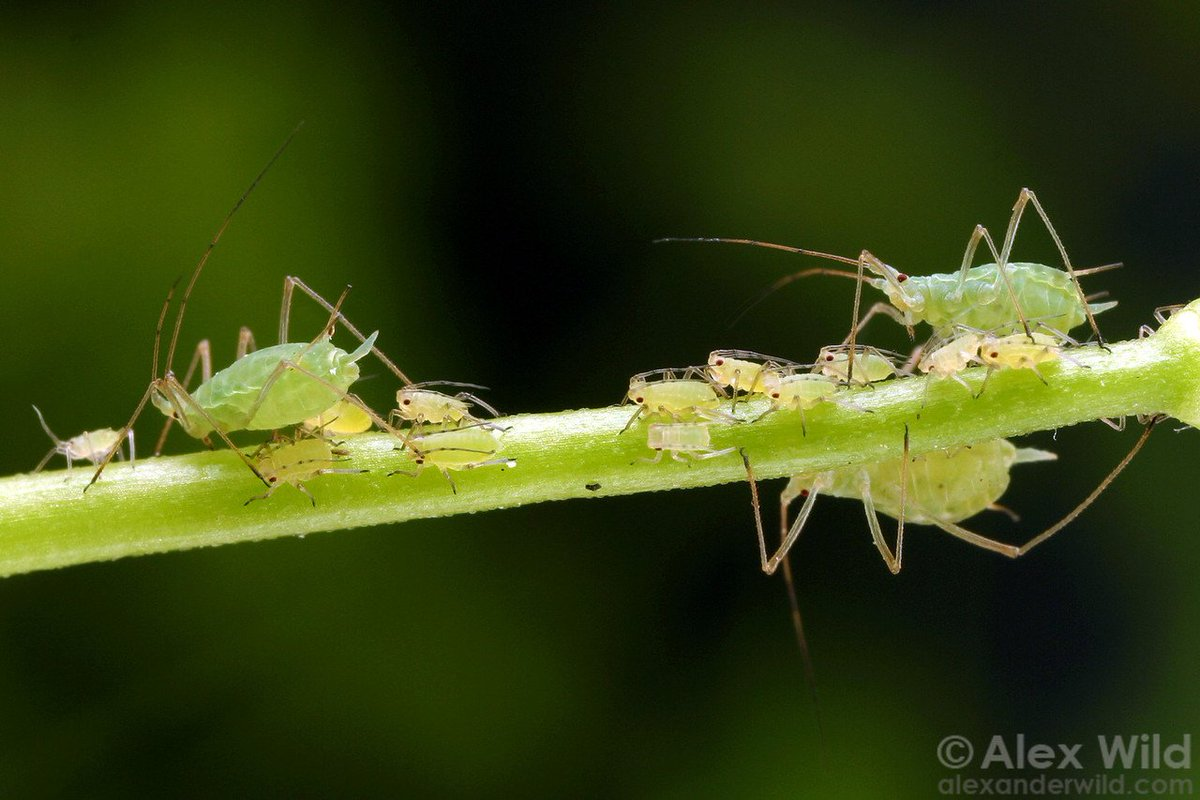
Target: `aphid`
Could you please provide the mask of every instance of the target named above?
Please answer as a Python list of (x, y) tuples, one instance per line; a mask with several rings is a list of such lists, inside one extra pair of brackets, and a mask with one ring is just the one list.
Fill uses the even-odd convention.
[(481, 422), (471, 412), (472, 405), (479, 405), (494, 417), (499, 415), (498, 411), (472, 393), (463, 391), (453, 395), (427, 388), (436, 385), (482, 389), (487, 388), (473, 384), (445, 381), (411, 383), (396, 392), (397, 407), (390, 414), (390, 421), (413, 422), (414, 428), (426, 424), (437, 424), (446, 427)]
[(781, 410), (794, 410), (800, 412), (802, 428), (802, 435), (806, 435), (806, 421), (804, 411), (810, 410), (827, 401), (862, 411), (867, 411), (850, 402), (836, 397), (840, 385), (833, 379), (824, 375), (812, 373), (799, 373), (786, 369), (773, 371), (765, 377), (766, 394), (771, 406), (753, 421), (757, 422), (769, 414)]
[[(817, 274), (829, 274), (850, 277), (884, 292), (891, 304), (877, 304), (859, 321), (857, 290), (849, 342), (853, 345), (857, 332), (874, 313), (885, 313), (910, 329), (919, 322), (927, 322), (940, 337), (951, 338), (957, 325), (963, 325), (1000, 334), (1029, 329), (1026, 320), (1037, 317), (1056, 330), (1068, 331), (1087, 321), (1101, 345), (1104, 341), (1093, 316), (1114, 307), (1116, 302), (1090, 303), (1077, 278), (1118, 266), (1112, 265), (1077, 271), (1072, 265), (1062, 243), (1035, 194), (1027, 188), (1020, 191), (999, 253), (986, 227), (976, 224), (957, 272), (918, 276), (902, 273), (863, 249), (858, 260), (795, 247), (743, 239), (710, 238), (657, 240), (716, 242), (760, 246), (833, 260), (856, 267), (856, 273), (827, 268), (808, 269), (777, 280), (746, 307), (751, 306), (767, 294), (799, 278)], [(1023, 211), (1031, 203), (1053, 238), (1066, 271), (1040, 264), (1008, 261)], [(995, 263), (971, 267), (979, 241), (985, 241)], [(864, 277), (867, 270), (876, 277)]]
[(318, 415), (305, 420), (301, 425), (305, 430), (329, 437), (333, 437), (363, 433), (370, 429), (373, 423), (369, 415), (356, 405), (344, 399), (338, 401), (330, 408)]
[[(698, 419), (736, 423), (738, 418), (717, 409), (725, 395), (720, 386), (705, 377), (698, 368), (688, 368), (684, 370), (662, 369), (649, 371), (632, 376), (625, 399), (639, 406), (621, 432), (627, 430), (639, 416), (643, 415), (680, 422)], [(682, 372), (682, 377), (676, 377), (675, 372)]]
[[(946, 340), (935, 338), (928, 345), (917, 363), (918, 370), (929, 375), (931, 380), (951, 378), (974, 394), (974, 390), (969, 386), (959, 373), (972, 364), (980, 364), (979, 349), (983, 341), (983, 335), (973, 332), (967, 332)], [(925, 386), (927, 393), (929, 383)]]
[(653, 458), (643, 458), (638, 460), (650, 463), (659, 463), (665, 451), (673, 460), (683, 462), (685, 456), (694, 460), (702, 460), (728, 454), (736, 450), (736, 446), (717, 450), (712, 449), (711, 436), (708, 422), (673, 422), (671, 423), (651, 423), (647, 429), (647, 446), (656, 452)]
[[(61, 454), (66, 458), (68, 471), (72, 468), (74, 460), (87, 460), (93, 463), (99, 462), (111, 450), (115, 448), (119, 457), (121, 434), (109, 428), (87, 431), (66, 440), (59, 439), (48, 426), (38, 407), (32, 406), (43, 429), (51, 439), (54, 445), (33, 470), (39, 473), (55, 454)], [(127, 435), (129, 459), (132, 464), (135, 457), (133, 432), (129, 431)]]
[(307, 496), (315, 508), (316, 500), (303, 482), (320, 475), (331, 474), (353, 474), (366, 473), (365, 469), (340, 468), (335, 466), (348, 460), (349, 452), (323, 436), (309, 438), (289, 439), (268, 442), (262, 445), (250, 456), (269, 488), (265, 493), (248, 499), (244, 504), (270, 497), (281, 485), (290, 484)]
[(773, 369), (796, 364), (789, 360), (745, 350), (726, 349), (712, 351), (709, 355), (707, 363), (707, 372), (713, 382), (732, 391), (736, 399), (738, 393), (752, 394), (762, 394), (765, 390), (763, 382), (764, 375)]
[(992, 371), (1000, 369), (1029, 369), (1043, 382), (1047, 382), (1038, 369), (1038, 365), (1058, 360), (1063, 353), (1059, 338), (1038, 331), (1027, 334), (1011, 334), (1003, 336), (987, 336), (982, 339), (979, 349), (979, 360), (989, 368), (989, 377)]
[(828, 377), (841, 384), (863, 386), (895, 377), (899, 372), (891, 359), (884, 351), (869, 346), (857, 345), (853, 347), (854, 353), (853, 364), (850, 357), (851, 344), (824, 346), (819, 352), (813, 371)]
[[(200, 343), (182, 382), (174, 374), (172, 366), (187, 302), (205, 264), (236, 211), (294, 137), (294, 130), (229, 212), (194, 269), (177, 310), (163, 373), (159, 375), (159, 350), (163, 326), (173, 294), (173, 286), (161, 310), (155, 333), (152, 379), (130, 419), (120, 433), (124, 438), (149, 401), (168, 417), (156, 451), (160, 448), (173, 421), (178, 421), (190, 436), (205, 439), (214, 431), (261, 480), (256, 466), (229, 440), (228, 432), (240, 430), (272, 430), (300, 423), (329, 409), (339, 400), (347, 400), (360, 407), (382, 430), (391, 430), (386, 423), (346, 390), (360, 377), (357, 361), (373, 348), (375, 334), (366, 338), (360, 347), (349, 354), (332, 344), (330, 337), (334, 320), (342, 318), (338, 309), (346, 293), (339, 298), (327, 327), (308, 343), (284, 343), (245, 355), (214, 375), (207, 341)], [(281, 310), (280, 330), (286, 333), (290, 307), (288, 294)], [(187, 388), (198, 364), (201, 369), (203, 383), (192, 393)], [(115, 444), (99, 465), (88, 486), (93, 484), (115, 453)], [(246, 349), (246, 332), (244, 328), (238, 354)]]
[(415, 477), (427, 466), (436, 467), (450, 484), (452, 491), (457, 494), (457, 488), (450, 474), (450, 470), (466, 470), (489, 466), (516, 467), (515, 459), (494, 456), (501, 450), (501, 435), (506, 430), (489, 423), (479, 423), (471, 425), (414, 435), (407, 440), (405, 446), (411, 453), (416, 471), (396, 470), (389, 472), (389, 476), (400, 474)]
[[(1019, 547), (981, 536), (957, 524), (987, 509), (1008, 511), (995, 503), (1008, 487), (1010, 467), (1017, 464), (1056, 459), (1054, 454), (1030, 448), (1017, 448), (1005, 440), (995, 440), (968, 447), (932, 452), (911, 459), (908, 454), (908, 432), (906, 427), (902, 458), (792, 477), (780, 498), (781, 522), (781, 544), (773, 556), (768, 556), (755, 489), (753, 496), (762, 570), (772, 575), (800, 535), (819, 494), (862, 500), (874, 543), (891, 572), (898, 573), (902, 565), (903, 534), (905, 522), (932, 525), (971, 544), (1014, 558), (1024, 554), (1069, 524), (1092, 503), (1123, 470), (1143, 446), (1157, 421), (1153, 419), (1130, 451), (1088, 497), (1060, 521)], [(888, 546), (881, 529), (877, 511), (898, 519), (895, 552)], [(792, 526), (787, 526), (787, 509), (798, 496), (806, 499)]]

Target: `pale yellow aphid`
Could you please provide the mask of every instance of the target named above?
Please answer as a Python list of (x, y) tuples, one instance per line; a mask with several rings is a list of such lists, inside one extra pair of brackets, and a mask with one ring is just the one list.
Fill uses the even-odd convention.
[(772, 412), (784, 410), (795, 410), (801, 414), (802, 435), (806, 435), (806, 422), (804, 412), (810, 410), (827, 401), (855, 408), (859, 407), (836, 398), (840, 386), (835, 380), (825, 375), (813, 373), (798, 373), (785, 369), (772, 371), (765, 377), (766, 390), (765, 394), (771, 404), (770, 408), (753, 421), (757, 422)]
[[(959, 374), (963, 370), (973, 363), (980, 364), (979, 349), (984, 339), (980, 333), (968, 332), (943, 343), (923, 354), (917, 365), (918, 370), (929, 375), (931, 380), (951, 378), (973, 393), (974, 391)], [(927, 392), (929, 384), (925, 385)]]
[(317, 501), (302, 482), (324, 474), (352, 474), (365, 473), (365, 469), (340, 468), (335, 466), (348, 460), (349, 452), (322, 436), (312, 438), (288, 439), (263, 444), (250, 456), (257, 470), (269, 487), (265, 493), (248, 499), (245, 504), (270, 497), (281, 485), (290, 484), (308, 497), (315, 507)]
[(710, 424), (705, 422), (673, 422), (671, 423), (651, 423), (647, 430), (647, 446), (656, 452), (654, 458), (643, 458), (639, 460), (650, 463), (659, 463), (665, 451), (674, 461), (685, 461), (684, 456), (698, 461), (727, 454), (736, 451), (736, 446), (713, 451), (710, 430)]
[(1045, 384), (1045, 379), (1038, 369), (1038, 365), (1058, 360), (1062, 354), (1062, 347), (1059, 338), (1044, 333), (1035, 332), (1028, 334), (1014, 334), (997, 337), (985, 337), (981, 343), (978, 358), (992, 370), (999, 369), (1029, 369)]
[(813, 370), (842, 384), (849, 383), (855, 386), (863, 386), (897, 376), (898, 372), (891, 359), (877, 348), (859, 345), (854, 347), (854, 357), (852, 366), (850, 362), (850, 349), (848, 345), (834, 345), (825, 347), (820, 350)]
[(390, 421), (401, 421), (412, 422), (416, 427), (426, 423), (439, 424), (444, 427), (475, 423), (481, 421), (470, 412), (473, 405), (480, 406), (496, 417), (500, 413), (476, 396), (465, 391), (452, 395), (424, 387), (432, 385), (441, 385), (482, 389), (486, 388), (473, 384), (439, 381), (410, 384), (398, 390), (396, 394), (397, 407), (391, 412)]
[(95, 463), (102, 461), (111, 450), (115, 450), (117, 455), (121, 455), (120, 442), (122, 437), (127, 439), (130, 463), (135, 459), (134, 444), (134, 437), (132, 429), (125, 438), (118, 431), (109, 428), (87, 431), (66, 440), (61, 440), (51, 431), (38, 407), (32, 406), (43, 429), (55, 444), (36, 466), (33, 472), (40, 472), (55, 454), (61, 454), (66, 458), (68, 471), (72, 468), (74, 460), (85, 460)]
[(709, 355), (707, 363), (707, 372), (714, 382), (735, 392), (743, 392), (749, 394), (760, 394), (765, 392), (763, 381), (765, 374), (774, 369), (795, 363), (789, 360), (745, 350), (714, 350)]
[(328, 437), (334, 437), (362, 433), (370, 429), (373, 422), (366, 412), (354, 403), (344, 400), (339, 400), (334, 406), (322, 413), (303, 422), (302, 427), (307, 431), (320, 433)]
[(501, 436), (505, 430), (490, 423), (477, 423), (471, 425), (414, 435), (406, 441), (405, 447), (411, 454), (416, 470), (411, 471), (399, 470), (391, 471), (388, 475), (403, 474), (415, 478), (427, 465), (437, 468), (450, 484), (452, 491), (457, 494), (457, 488), (450, 474), (450, 470), (466, 470), (489, 466), (516, 467), (516, 459), (495, 456), (502, 449)]
[(641, 373), (631, 377), (626, 399), (639, 407), (621, 431), (627, 430), (639, 416), (645, 415), (655, 418), (676, 421), (692, 421), (698, 418), (713, 421), (737, 422), (736, 418), (717, 409), (725, 395), (721, 387), (707, 378), (696, 368), (682, 369), (683, 377), (675, 377), (677, 370), (663, 369)]

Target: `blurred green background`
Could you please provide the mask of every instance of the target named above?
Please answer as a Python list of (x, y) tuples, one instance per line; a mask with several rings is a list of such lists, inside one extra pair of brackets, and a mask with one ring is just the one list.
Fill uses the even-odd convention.
[[(1194, 228), (1200, 205), (1200, 82), (1195, 58), (1200, 16), (1193, 4), (764, 4), (748, 10), (708, 1), (646, 8), (400, 7), (210, 3), (203, 12), (116, 3), (84, 8), (65, 3), (0, 9), (0, 334), (0, 404), (10, 431), (0, 474), (30, 470), (49, 445), (28, 406), (36, 402), (61, 436), (123, 422), (148, 380), (153, 323), (168, 285), (192, 266), (233, 200), (300, 118), (308, 124), (233, 223), (192, 298), (181, 347), (210, 336), (218, 362), (230, 359), (240, 324), (272, 343), (282, 276), (296, 273), (329, 295), (355, 284), (347, 309), (413, 377), (479, 381), (508, 413), (616, 403), (632, 372), (699, 361), (714, 347), (742, 347), (804, 358), (845, 333), (849, 282), (815, 280), (774, 295), (731, 329), (732, 311), (768, 281), (807, 262), (754, 248), (649, 244), (664, 235), (747, 236), (853, 255), (864, 247), (913, 273), (953, 270), (976, 221), (1001, 232), (1020, 187), (1036, 189), (1078, 265), (1124, 261), (1125, 269), (1089, 280), (1122, 302), (1100, 320), (1110, 339), (1131, 338), (1155, 307), (1200, 296)], [(1030, 558), (1012, 563), (920, 527), (910, 530), (903, 574), (890, 577), (872, 546), (858, 505), (822, 502), (794, 556), (819, 684), (822, 735), (801, 674), (781, 582), (759, 573), (745, 486), (561, 504), (84, 566), (0, 581), (0, 793), (7, 797), (259, 794), (930, 797), (949, 772), (934, 756), (941, 737), (1024, 733), (1032, 741), (1093, 743), (1096, 734), (1196, 732), (1200, 547), (1190, 509), (1196, 432), (1162, 432), (1094, 510)], [(973, 520), (971, 527), (1017, 541), (1057, 519), (1091, 488), (1134, 440), (1095, 424), (1029, 440), (1060, 453), (1059, 463), (1020, 467), (1005, 502), (1026, 516), (1016, 529), (1003, 518)], [(1019, 259), (1054, 261), (1051, 240), (1031, 217), (1016, 245)], [(904, 347), (902, 335), (879, 321), (870, 341)], [(363, 392), (382, 406), (393, 383), (380, 375)], [(138, 432), (148, 450), (158, 427), (149, 416)]]

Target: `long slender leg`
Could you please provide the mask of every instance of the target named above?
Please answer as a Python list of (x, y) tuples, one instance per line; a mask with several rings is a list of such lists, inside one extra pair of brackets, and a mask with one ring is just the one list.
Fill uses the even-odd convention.
[(1075, 270), (1061, 240), (1036, 196), (1029, 188), (1022, 188), (1014, 207), (1000, 256), (1007, 262), (1021, 217), (1027, 204), (1031, 203), (1049, 232), (1063, 260), (1064, 265), (1075, 287), (1086, 317), (1101, 347), (1107, 349), (1106, 343), (1099, 329)]
[(961, 299), (967, 276), (971, 267), (979, 241), (985, 241), (997, 268), (997, 276), (996, 283), (1003, 285), (1026, 334), (1032, 340), (1029, 325), (1023, 309), (1017, 297), (1007, 269), (1007, 254), (999, 253), (991, 236), (986, 227), (976, 224), (965, 251), (959, 273), (959, 279), (950, 297), (956, 300)]
[(252, 330), (245, 325), (240, 328), (235, 360), (239, 360), (244, 357), (247, 353), (255, 351), (257, 348)]
[[(861, 487), (862, 491), (862, 500), (869, 528), (876, 547), (892, 574), (897, 574), (901, 568), (901, 561), (892, 551), (885, 540), (870, 490), (870, 482), (864, 471)], [(901, 552), (898, 545), (897, 553)], [(898, 543), (902, 542), (902, 538)]]
[[(338, 321), (354, 336), (362, 342), (367, 341), (362, 333), (337, 309), (303, 282), (300, 278), (293, 276), (288, 276), (284, 278), (283, 305), (281, 309), (280, 334), (280, 343), (286, 342), (288, 334), (288, 320), (293, 289), (298, 288), (325, 309), (335, 315)], [(407, 385), (412, 385), (412, 381), (400, 370), (398, 366), (379, 349), (373, 345), (372, 352), (382, 363)]]
[[(778, 549), (769, 559), (766, 554), (765, 536), (760, 525), (758, 530), (762, 568), (766, 574), (773, 575), (781, 562), (799, 537), (815, 503), (816, 498), (826, 486), (825, 475), (821, 473), (814, 481), (797, 517), (783, 537)], [(781, 499), (781, 511), (785, 513), (788, 504), (801, 493), (798, 489), (790, 497), (787, 493), (791, 488), (790, 482)]]
[(139, 417), (154, 391), (158, 390), (160, 382), (157, 378), (149, 384), (131, 417), (119, 433), (113, 446), (104, 456), (90, 480), (83, 490), (84, 494), (97, 481), (105, 468), (115, 455), (120, 446), (121, 440), (126, 437), (133, 428), (133, 425)]
[(1016, 555), (1023, 555), (1061, 530), (1073, 521), (1097, 499), (1128, 465), (1144, 445), (1156, 426), (1163, 418), (1158, 416), (1148, 422), (1141, 435), (1127, 454), (1101, 482), (1080, 504), (1061, 520), (1017, 549)]

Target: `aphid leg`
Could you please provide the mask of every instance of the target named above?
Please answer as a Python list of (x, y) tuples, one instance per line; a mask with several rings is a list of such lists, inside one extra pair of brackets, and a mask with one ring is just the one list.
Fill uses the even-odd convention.
[(252, 501), (268, 499), (274, 492), (278, 486), (278, 484), (270, 486), (263, 494), (254, 496), (246, 500), (243, 504), (243, 506), (248, 506)]
[(461, 392), (453, 396), (457, 399), (465, 400), (473, 404), (481, 407), (494, 417), (500, 417), (501, 413), (491, 405), (472, 393), (466, 392)]
[[(212, 368), (210, 344), (208, 340), (204, 339), (199, 342), (182, 382), (183, 387), (187, 390), (191, 383), (198, 364), (201, 370), (201, 383), (206, 382), (212, 376)], [(156, 442), (154, 453), (156, 457), (160, 455), (171, 427), (175, 421), (174, 417), (168, 416)], [(242, 345), (239, 336), (239, 347)]]
[(619, 431), (618, 435), (622, 434), (627, 431), (642, 414), (644, 410), (644, 406), (638, 405), (634, 413), (627, 422), (623, 428)]
[[(769, 575), (773, 575), (784, 558), (798, 539), (809, 516), (817, 497), (827, 484), (827, 478), (824, 473), (814, 479), (812, 487), (807, 490), (805, 501), (797, 517), (785, 534), (777, 551), (768, 559), (766, 552), (765, 537), (760, 524), (758, 532), (762, 570)], [(785, 525), (787, 508), (796, 497), (803, 496), (803, 491), (792, 491), (790, 481), (780, 498), (782, 522), (780, 526)]]
[(1003, 284), (1024, 331), (1027, 337), (1032, 341), (1031, 331), (1023, 309), (1017, 297), (1007, 270), (1007, 254), (998, 253), (994, 241), (985, 226), (977, 224), (965, 250), (957, 284), (950, 297), (955, 300), (961, 299), (967, 276), (980, 240), (985, 241), (997, 267), (997, 284)]
[(169, 392), (168, 396), (176, 403), (180, 399), (203, 418), (213, 430), (224, 442), (250, 469), (266, 486), (270, 484), (251, 461), (220, 427), (218, 422), (198, 403), (194, 399), (172, 374), (168, 373), (162, 381)]
[(718, 451), (711, 451), (703, 453), (688, 453), (692, 458), (697, 461), (726, 455), (740, 449), (735, 446), (732, 446)]
[(655, 448), (655, 455), (653, 458), (645, 457), (640, 457), (635, 461), (630, 463), (632, 464), (640, 462), (645, 463), (657, 464), (661, 462), (663, 451), (661, 448)]
[(235, 360), (239, 360), (244, 357), (247, 353), (255, 351), (257, 349), (252, 330), (245, 325), (240, 328)]
[(1107, 425), (1115, 431), (1122, 432), (1126, 426), (1126, 416), (1121, 416), (1115, 420), (1107, 417), (1100, 418), (1100, 421)]
[[(64, 443), (56, 436), (45, 421), (43, 416), (39, 409), (34, 404), (33, 409), (38, 418), (42, 428), (51, 439), (53, 443), (53, 445), (49, 452), (45, 455), (34, 469), (34, 473), (40, 472), (54, 455), (60, 452)], [(68, 470), (70, 467), (70, 455), (67, 453), (68, 463)]]
[(1014, 207), (1002, 249), (1001, 256), (1006, 264), (1008, 259), (1019, 222), (1027, 204), (1031, 203), (1049, 232), (1063, 260), (1064, 265), (1076, 289), (1089, 324), (1100, 346), (1107, 351), (1109, 349), (1099, 329), (1075, 270), (1060, 238), (1035, 194), (1029, 188), (1022, 188)]
[(104, 469), (112, 459), (120, 448), (122, 439), (126, 437), (133, 429), (133, 425), (144, 409), (153, 392), (159, 388), (157, 379), (148, 386), (131, 417), (119, 433), (113, 447), (107, 451), (87, 485), (83, 489), (84, 494), (98, 480)]
[[(815, 674), (804, 629), (789, 557), (785, 552), (781, 562), (789, 601), (790, 613), (805, 674), (813, 699), (814, 707), (818, 709), (818, 728), (820, 721)], [(743, 459), (751, 492), (752, 507), (765, 571), (766, 559), (765, 537), (756, 480), (747, 454), (744, 448), (737, 448)], [(788, 531), (786, 522), (787, 508), (795, 495), (788, 495), (786, 488), (780, 499), (780, 534), (781, 542), (786, 538)]]
[[(901, 537), (897, 539), (897, 552), (893, 554), (884, 537), (870, 490), (870, 481), (864, 471), (861, 487), (863, 505), (871, 535), (876, 547), (892, 574), (896, 574), (901, 570), (902, 547), (902, 536), (903, 528), (901, 523), (898, 530)], [(907, 459), (902, 460), (902, 470)]]
[[(279, 343), (288, 341), (288, 325), (293, 289), (298, 288), (332, 315), (354, 336), (364, 343), (368, 340), (340, 311), (340, 302), (334, 306), (305, 284), (299, 277), (287, 276), (284, 280), (284, 284), (279, 333)], [(414, 384), (380, 349), (372, 345), (371, 352), (406, 385)]]
[[(271, 383), (287, 370), (292, 370), (324, 386), (336, 394), (339, 400), (348, 402), (362, 410), (381, 430), (397, 438), (402, 438), (400, 433), (389, 424), (354, 393), (344, 391), (324, 378), (315, 374), (294, 362), (284, 358), (273, 372), (271, 377), (264, 385), (253, 407), (254, 412), (260, 406)], [(247, 418), (253, 419), (253, 412)]]
[(934, 521), (933, 524), (948, 533), (978, 547), (996, 552), (1011, 558), (1017, 557), (1020, 553), (1017, 547), (993, 540), (970, 531), (955, 524), (946, 522)]
[[(883, 314), (891, 318), (909, 332), (910, 339), (913, 335), (913, 326), (903, 313), (887, 302), (877, 302), (871, 306), (858, 322), (853, 331), (854, 338), (858, 336), (873, 317), (879, 314)], [(851, 336), (849, 335), (842, 341), (843, 346), (851, 343)]]
[(993, 503), (986, 507), (989, 510), (1005, 514), (1014, 523), (1020, 523), (1020, 516), (1013, 510), (998, 503)]
[(1072, 522), (1098, 498), (1128, 465), (1144, 445), (1157, 424), (1165, 418), (1158, 416), (1152, 418), (1147, 422), (1141, 435), (1127, 454), (1085, 499), (1060, 521), (1016, 549), (1016, 555), (1023, 555), (1058, 532)]
[(973, 399), (979, 399), (984, 392), (992, 374), (995, 372), (995, 368), (989, 364), (983, 381), (978, 391), (973, 394)]

